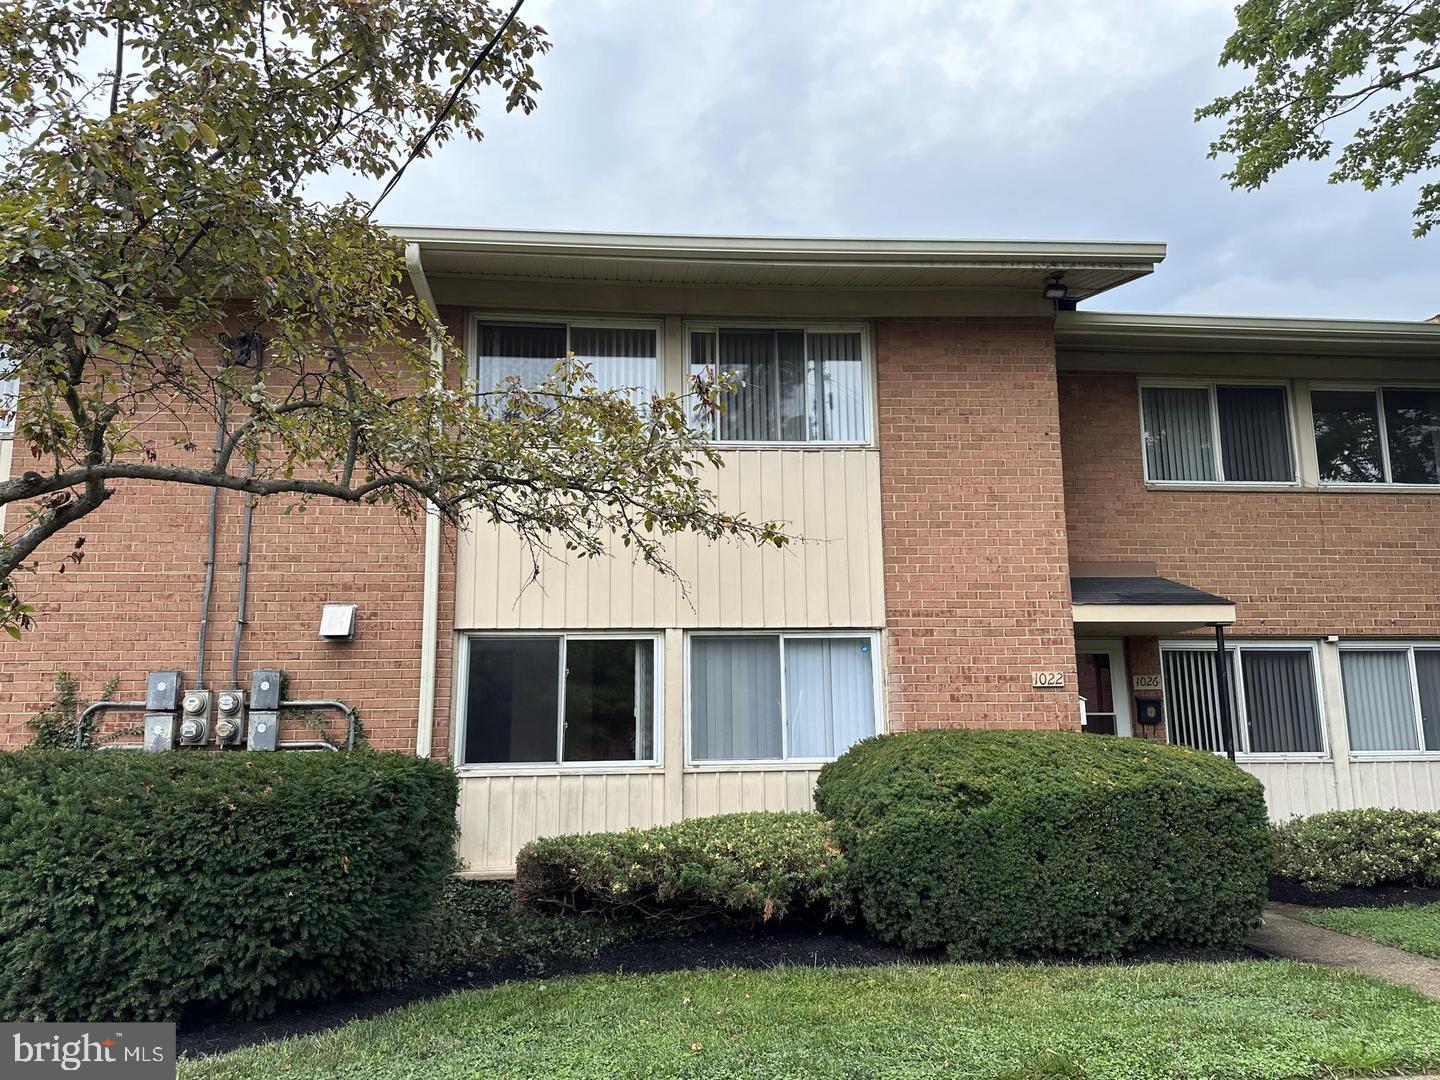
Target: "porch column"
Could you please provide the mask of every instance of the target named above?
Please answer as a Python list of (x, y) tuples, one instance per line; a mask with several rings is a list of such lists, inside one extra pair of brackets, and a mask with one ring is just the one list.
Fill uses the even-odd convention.
[(1216, 683), (1222, 732), (1223, 747), (1228, 758), (1233, 762), (1236, 758), (1234, 732), (1231, 711), (1231, 697), (1229, 687), (1229, 674), (1225, 651), (1224, 632), (1224, 624), (1214, 623), (1216, 642)]

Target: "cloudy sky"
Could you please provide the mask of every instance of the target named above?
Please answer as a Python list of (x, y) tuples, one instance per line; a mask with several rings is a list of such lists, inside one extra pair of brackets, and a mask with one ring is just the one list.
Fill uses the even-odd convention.
[(1216, 58), (1233, 19), (1230, 0), (1091, 0), (1078, 4), (1000, 0), (529, 0), (524, 15), (549, 29), (555, 48), (540, 64), (540, 108), (531, 117), (494, 110), (483, 144), (451, 144), (411, 169), (380, 215), (386, 222), (537, 228), (794, 235), (1164, 240), (1170, 255), (1154, 276), (1087, 305), (1111, 310), (1425, 318), (1440, 310), (1436, 271), (1440, 240), (1410, 237), (1411, 190), (1377, 192), (1327, 185), (1323, 166), (1293, 167), (1260, 193), (1231, 192), (1205, 150), (1214, 128), (1193, 123), (1193, 109), (1237, 83), (1240, 73), (1217, 69)]

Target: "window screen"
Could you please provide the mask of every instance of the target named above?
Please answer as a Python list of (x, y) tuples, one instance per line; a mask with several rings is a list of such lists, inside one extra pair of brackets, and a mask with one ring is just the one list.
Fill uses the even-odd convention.
[(1144, 419), (1144, 439), (1148, 474), (1151, 480), (1170, 481), (1216, 481), (1209, 390), (1204, 388), (1146, 387), (1142, 391)]
[[(1320, 754), (1324, 749), (1320, 703), (1315, 684), (1314, 657), (1310, 648), (1245, 648), (1227, 649), (1227, 669), (1235, 750), (1247, 754)], [(1219, 753), (1225, 750), (1217, 686), (1214, 650), (1167, 647), (1162, 648), (1162, 666), (1169, 741)]]
[(1320, 717), (1312, 664), (1312, 653), (1308, 650), (1242, 650), (1240, 654), (1243, 679), (1248, 752), (1271, 754), (1319, 753), (1323, 750)]
[(653, 639), (550, 637), (471, 638), (470, 642), (462, 761), (467, 764), (510, 763), (546, 764), (651, 761), (655, 756), (655, 645)]
[(1291, 482), (1294, 478), (1294, 465), (1290, 445), (1285, 391), (1278, 387), (1217, 386), (1216, 405), (1219, 422), (1223, 474), (1226, 481), (1261, 482)]
[(875, 684), (871, 637), (822, 637), (778, 635), (695, 635), (690, 641), (691, 758), (698, 761), (813, 759), (831, 758), (876, 731)]
[(1392, 482), (1410, 484), (1440, 484), (1440, 391), (1386, 388), (1383, 393), (1391, 476)]
[(802, 329), (722, 329), (691, 334), (691, 371), (696, 374), (711, 371), (733, 374), (739, 385), (710, 425), (713, 436), (721, 441), (805, 442), (814, 441), (865, 441), (868, 437), (868, 390), (863, 359), (862, 335), (857, 332), (809, 332)]
[(1440, 750), (1440, 648), (1403, 648), (1381, 649), (1341, 649), (1341, 664), (1346, 717), (1352, 750), (1357, 752), (1402, 753)]

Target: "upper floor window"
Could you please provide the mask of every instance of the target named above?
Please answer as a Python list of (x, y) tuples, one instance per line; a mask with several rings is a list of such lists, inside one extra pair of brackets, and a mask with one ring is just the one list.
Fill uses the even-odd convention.
[(1170, 385), (1145, 385), (1141, 387), (1145, 473), (1147, 481), (1187, 483), (1293, 483), (1297, 477), (1291, 438), (1286, 387), (1275, 385), (1185, 383)]
[(726, 404), (725, 410), (710, 421), (710, 435), (718, 441), (859, 443), (869, 441), (869, 377), (864, 333), (858, 328), (758, 328), (690, 328), (690, 363), (692, 373), (733, 372), (740, 384)]
[(480, 320), (476, 327), (476, 379), (480, 393), (492, 391), (508, 378), (516, 375), (524, 385), (533, 385), (549, 377), (559, 363), (569, 357), (588, 366), (598, 390), (625, 390), (637, 405), (647, 403), (659, 387), (657, 329), (654, 325), (577, 322), (554, 323)]
[(1310, 394), (1320, 482), (1351, 483), (1440, 484), (1440, 389), (1386, 388), (1312, 389)]

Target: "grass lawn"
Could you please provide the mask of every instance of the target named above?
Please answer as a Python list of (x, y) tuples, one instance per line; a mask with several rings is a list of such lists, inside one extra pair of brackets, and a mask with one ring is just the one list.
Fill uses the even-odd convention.
[(1306, 921), (1344, 933), (1365, 937), (1413, 953), (1440, 958), (1440, 903), (1424, 905), (1410, 905), (1394, 908), (1347, 908), (1317, 909), (1303, 916)]
[(323, 1034), (180, 1064), (180, 1076), (189, 1080), (338, 1078), (603, 1077), (1087, 1078), (1277, 1078), (1417, 1072), (1440, 1066), (1440, 1003), (1348, 973), (1285, 962), (1251, 961), (1218, 964), (1174, 963), (1093, 967), (913, 965), (848, 969), (794, 968), (762, 971), (699, 971), (647, 976), (595, 976), (505, 985), (488, 991), (463, 992)]

